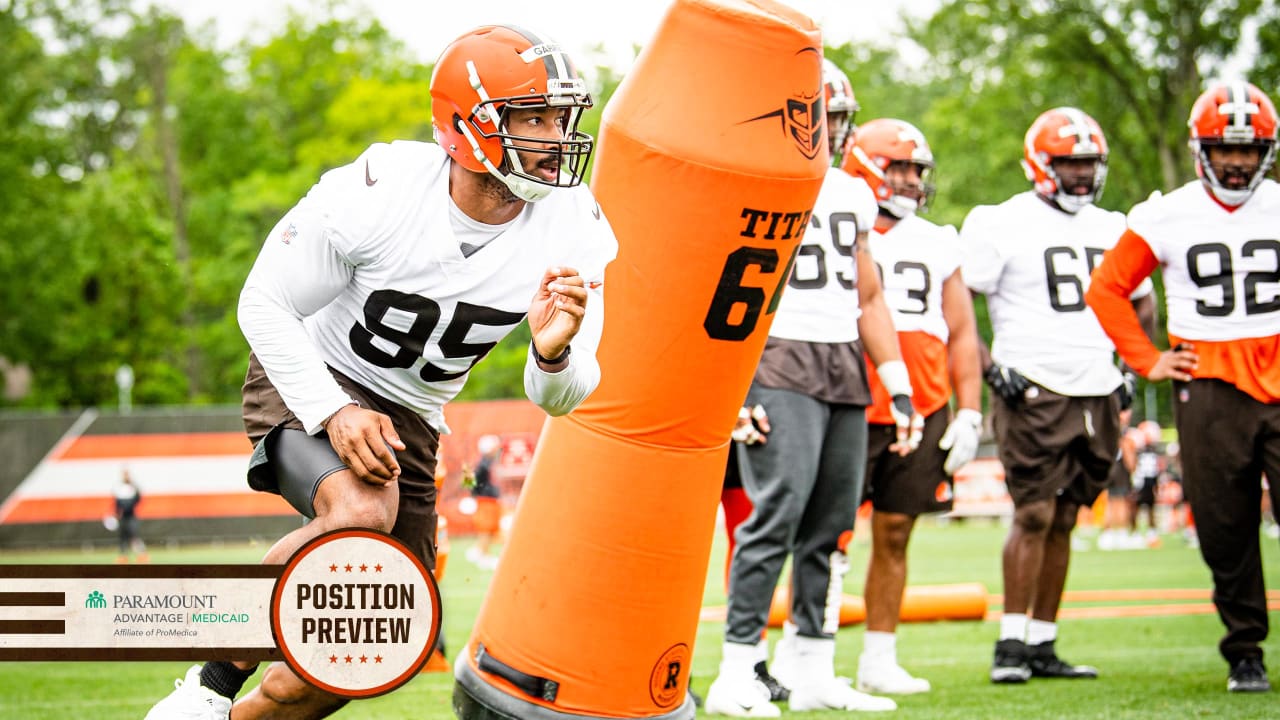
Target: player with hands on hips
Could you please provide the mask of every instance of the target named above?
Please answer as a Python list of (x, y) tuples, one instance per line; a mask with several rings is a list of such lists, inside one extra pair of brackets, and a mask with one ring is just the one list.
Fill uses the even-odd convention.
[[(406, 544), (429, 570), (436, 564), (436, 468), (439, 436), (448, 432), (444, 408), (462, 388), (472, 367), (527, 317), (532, 336), (523, 372), (526, 395), (551, 416), (574, 410), (599, 385), (600, 371), (595, 355), (602, 329), (604, 268), (617, 254), (616, 238), (587, 187), (580, 185), (594, 141), (576, 128), (582, 112), (593, 105), (585, 82), (559, 44), (526, 29), (498, 25), (474, 29), (449, 44), (435, 65), (430, 85), (435, 144), (404, 141), (372, 145), (351, 164), (329, 170), (270, 232), (242, 290), (237, 317), (252, 351), (243, 392), (244, 422), (255, 447), (248, 472), (251, 488), (281, 495), (310, 522), (282, 538), (267, 552), (264, 563), (281, 564), (309, 540), (335, 528), (362, 527), (388, 532)], [(257, 663), (216, 661), (192, 667), (171, 694), (151, 709), (147, 719), (223, 720)], [(334, 712), (348, 701), (309, 685), (282, 663), (269, 665), (259, 685), (234, 704), (237, 720), (265, 717), (320, 718)]]
[[(786, 666), (790, 675), (776, 678), (788, 689), (790, 710), (887, 710), (897, 707), (891, 699), (861, 693), (838, 679), (835, 672), (835, 636), (842, 584), (849, 562), (844, 550), (851, 537), (865, 468), (867, 386), (863, 344), (892, 386), (891, 393), (909, 399), (901, 408), (903, 424), (897, 441), (905, 451), (911, 440), (911, 387), (875, 270), (864, 242), (876, 215), (875, 197), (865, 183), (832, 166), (827, 172), (745, 403), (748, 408), (759, 405), (768, 413), (768, 441), (742, 446), (741, 480), (753, 507), (750, 515), (736, 530), (736, 545), (730, 561), (727, 619), (719, 673), (706, 693), (705, 712), (740, 717), (778, 717), (781, 711), (769, 701), (773, 695), (759, 670), (766, 670), (768, 645), (762, 638), (776, 585), (788, 555), (792, 558), (790, 637), (779, 644), (773, 667)], [(846, 75), (830, 62), (823, 62), (829, 151), (838, 156), (857, 106)]]
[[(1002, 558), (1005, 603), (989, 678), (995, 683), (1024, 683), (1033, 677), (1096, 678), (1097, 669), (1061, 661), (1056, 651), (1058, 614), (1070, 555), (1070, 537), (1081, 505), (1091, 505), (1107, 484), (1116, 459), (1120, 433), (1119, 417), (1123, 378), (1114, 361), (1114, 347), (1083, 300), (1091, 272), (1124, 229), (1124, 216), (1095, 206), (1106, 176), (1108, 147), (1098, 122), (1077, 108), (1059, 106), (1038, 116), (1025, 135), (1023, 167), (1033, 187), (995, 206), (976, 206), (966, 217), (960, 233), (963, 278), (972, 291), (986, 295), (994, 336), (989, 356), (982, 345), (984, 377), (992, 389), (991, 411), (999, 455), (1015, 510)], [(1149, 282), (1133, 288), (1132, 299), (1150, 316), (1154, 307)]]
[[(1213, 83), (1194, 102), (1188, 121), (1191, 148), (1198, 179), (1134, 206), (1128, 216), (1127, 228), (1096, 271), (1086, 299), (1127, 364), (1153, 382), (1172, 380), (1184, 493), (1195, 519), (1201, 554), (1212, 573), (1215, 605), (1227, 632), (1218, 647), (1229, 667), (1227, 689), (1232, 692), (1262, 692), (1270, 689), (1261, 647), (1270, 628), (1259, 536), (1263, 473), (1269, 480), (1272, 507), (1280, 507), (1280, 345), (1280, 303), (1277, 271), (1280, 267), (1280, 185), (1267, 177), (1277, 155), (1277, 111), (1271, 99), (1255, 85), (1240, 80)], [(1160, 266), (1165, 289), (1170, 349), (1161, 351), (1142, 333), (1124, 298)]]
[[(905, 457), (894, 451), (901, 418), (878, 373), (870, 372), (873, 404), (868, 410), (869, 433), (865, 496), (872, 501), (872, 549), (864, 594), (867, 610), (867, 625), (856, 680), (859, 690), (892, 694), (928, 692), (930, 683), (909, 673), (897, 663), (896, 631), (907, 574), (907, 549), (917, 516), (952, 508), (951, 475), (976, 456), (981, 432), (981, 378), (972, 301), (962, 279), (955, 230), (932, 223), (918, 216), (932, 197), (933, 156), (924, 135), (909, 122), (881, 118), (862, 125), (844, 157), (844, 169), (867, 182), (877, 195), (879, 209), (869, 241), (870, 253), (878, 268), (913, 393), (912, 402), (919, 412), (911, 432), (919, 448)], [(948, 404), (954, 390), (959, 409), (953, 418)]]

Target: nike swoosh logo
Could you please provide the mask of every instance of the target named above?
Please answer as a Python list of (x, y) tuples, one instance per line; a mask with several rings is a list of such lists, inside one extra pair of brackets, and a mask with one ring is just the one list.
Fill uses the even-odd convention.
[(365, 181), (367, 186), (371, 187), (375, 185), (379, 180), (371, 178), (368, 159), (366, 160), (366, 164)]

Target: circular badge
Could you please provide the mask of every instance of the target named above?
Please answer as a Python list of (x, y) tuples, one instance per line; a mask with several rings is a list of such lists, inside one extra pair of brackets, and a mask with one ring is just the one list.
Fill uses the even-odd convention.
[(441, 624), (440, 592), (431, 573), (400, 541), (384, 533), (368, 529), (348, 528), (323, 534), (304, 545), (290, 559), (273, 590), (271, 610), (272, 632), (288, 666), (308, 683), (345, 698), (365, 698), (387, 693), (406, 683), (418, 673), (435, 647)]
[(685, 686), (682, 680), (686, 679), (689, 667), (689, 646), (681, 642), (666, 650), (651, 670), (650, 687), (651, 698), (658, 707), (670, 707), (683, 698)]

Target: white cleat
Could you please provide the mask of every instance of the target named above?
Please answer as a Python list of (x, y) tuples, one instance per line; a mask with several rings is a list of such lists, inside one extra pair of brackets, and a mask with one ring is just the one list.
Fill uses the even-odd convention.
[(862, 659), (860, 663), (857, 678), (857, 689), (867, 693), (893, 694), (902, 695), (929, 692), (931, 688), (930, 682), (926, 679), (914, 677), (894, 661), (878, 661)]
[(175, 690), (151, 708), (143, 720), (228, 720), (232, 704), (230, 700), (201, 685), (200, 677), (201, 665), (195, 665), (188, 669), (185, 679), (175, 679), (174, 684)]
[(721, 674), (710, 686), (704, 701), (703, 711), (707, 714), (752, 718), (772, 718), (781, 716), (781, 710), (771, 703), (768, 689), (761, 683), (753, 678), (745, 678), (731, 677)]
[(890, 698), (874, 696), (856, 690), (842, 679), (830, 678), (796, 686), (792, 690), (789, 702), (790, 709), (794, 711), (806, 711), (831, 709), (851, 711), (890, 711), (898, 709), (896, 702)]

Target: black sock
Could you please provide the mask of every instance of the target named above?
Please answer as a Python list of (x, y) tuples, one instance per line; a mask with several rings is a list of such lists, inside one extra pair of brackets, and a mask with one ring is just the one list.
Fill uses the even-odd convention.
[(204, 664), (200, 673), (200, 679), (201, 685), (224, 697), (233, 700), (245, 683), (256, 671), (256, 666), (249, 670), (241, 670), (232, 663), (223, 661), (212, 661)]

